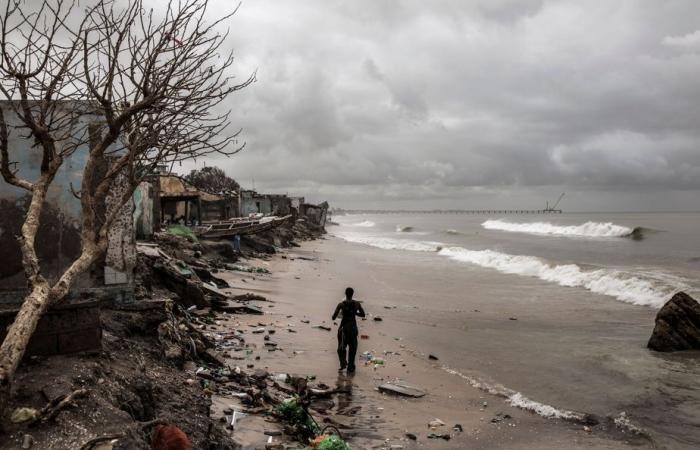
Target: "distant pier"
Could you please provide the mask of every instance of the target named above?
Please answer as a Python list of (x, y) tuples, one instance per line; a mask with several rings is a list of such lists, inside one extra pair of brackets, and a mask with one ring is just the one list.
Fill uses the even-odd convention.
[(471, 214), (476, 215), (499, 214), (507, 214), (511, 215), (520, 214), (562, 214), (562, 209), (543, 209), (539, 210), (517, 209), (500, 209), (468, 210), (363, 210), (337, 209), (332, 211), (333, 215), (352, 214), (462, 214), (466, 215)]

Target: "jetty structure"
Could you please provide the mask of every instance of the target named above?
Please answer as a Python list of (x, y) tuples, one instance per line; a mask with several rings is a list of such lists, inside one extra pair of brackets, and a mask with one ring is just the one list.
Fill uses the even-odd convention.
[(518, 214), (562, 214), (563, 211), (558, 207), (566, 193), (562, 193), (557, 200), (550, 206), (548, 200), (544, 209), (446, 209), (420, 210), (396, 209), (348, 209), (336, 208), (332, 211), (334, 215), (353, 214), (473, 214), (477, 215), (498, 214), (507, 214), (511, 215)]

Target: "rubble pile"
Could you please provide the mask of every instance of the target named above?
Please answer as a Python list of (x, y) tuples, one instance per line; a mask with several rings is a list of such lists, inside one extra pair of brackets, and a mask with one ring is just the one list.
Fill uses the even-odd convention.
[[(17, 373), (18, 392), (7, 409), (15, 415), (0, 444), (9, 448), (77, 448), (150, 449), (157, 434), (172, 426), (186, 435), (194, 449), (227, 450), (241, 447), (231, 438), (236, 420), (245, 415), (262, 415), (279, 424), (281, 436), (265, 447), (269, 449), (281, 448), (281, 441), (307, 444), (316, 437), (319, 449), (331, 442), (343, 442), (332, 426), (320, 427), (307, 410), (317, 398), (328, 402), (338, 392), (321, 383), (312, 385), (307, 377), (272, 374), (247, 364), (243, 368), (232, 364), (252, 354), (254, 347), (246, 342), (245, 331), (228, 327), (224, 323), (233, 314), (264, 314), (259, 304), (270, 300), (256, 294), (231, 295), (227, 290), (231, 286), (220, 276), (223, 271), (247, 272), (256, 275), (270, 273), (266, 268), (239, 263), (240, 258), (265, 256), (278, 248), (296, 245), (294, 241), (320, 236), (320, 231), (309, 228), (303, 220), (243, 240), (240, 253), (227, 241), (201, 241), (185, 233), (157, 233), (151, 242), (137, 242), (134, 301), (130, 303), (105, 304), (101, 312), (103, 352), (46, 358), (32, 357)], [(218, 413), (211, 398), (225, 398), (231, 406)], [(264, 345), (270, 351), (277, 350), (271, 341)]]

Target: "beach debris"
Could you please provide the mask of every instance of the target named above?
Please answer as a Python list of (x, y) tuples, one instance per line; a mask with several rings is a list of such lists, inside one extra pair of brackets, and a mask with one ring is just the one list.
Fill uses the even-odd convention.
[(385, 360), (383, 358), (375, 357), (368, 361), (376, 366), (374, 367), (380, 366), (385, 364)]
[(316, 450), (351, 450), (347, 443), (338, 436), (334, 435), (320, 435), (311, 441), (312, 448)]
[(228, 263), (224, 265), (227, 270), (242, 272), (251, 273), (262, 273), (269, 274), (270, 272), (268, 269), (263, 267), (247, 266), (237, 265)]
[(513, 321), (517, 321), (518, 320), (517, 317), (509, 317), (509, 320)]
[(461, 424), (455, 424), (453, 428), (453, 430), (459, 432), (463, 432), (463, 428)]
[(446, 441), (451, 439), (451, 437), (449, 433), (436, 433), (432, 432), (434, 433), (429, 433), (427, 437), (430, 439), (441, 439), (446, 440)]
[(696, 349), (700, 349), (700, 303), (684, 292), (677, 292), (659, 311), (655, 319), (655, 326), (648, 343), (648, 348), (656, 351), (667, 352)]
[(315, 328), (327, 331), (331, 331), (331, 328), (327, 326), (322, 325), (319, 325), (312, 327)]
[(393, 382), (387, 382), (382, 384), (378, 386), (378, 390), (383, 393), (387, 393), (414, 398), (418, 398), (422, 397), (426, 395), (425, 391), (415, 386), (410, 385), (399, 381)]
[(509, 414), (499, 413), (497, 415), (491, 419), (491, 423), (499, 423), (505, 420), (511, 419), (511, 417)]
[(283, 434), (282, 431), (278, 430), (265, 429), (262, 433), (268, 436), (280, 436)]
[(27, 434), (25, 434), (22, 441), (21, 448), (22, 449), (24, 450), (33, 448), (34, 443), (34, 439), (31, 435)]
[(382, 317), (377, 316), (372, 319), (376, 322), (380, 322), (383, 321)]
[(363, 340), (367, 340), (369, 339), (369, 335), (363, 334), (359, 336), (361, 337), (360, 338)]
[(39, 417), (39, 413), (36, 409), (27, 407), (21, 407), (14, 410), (11, 416), (12, 423), (21, 423), (30, 421), (35, 419)]
[(439, 427), (445, 426), (445, 422), (437, 418), (434, 419), (428, 423), (428, 427), (433, 430), (438, 428)]
[(289, 426), (293, 434), (307, 441), (316, 437), (320, 431), (319, 427), (304, 409), (302, 406), (301, 401), (298, 397), (291, 397), (281, 402), (276, 408), (277, 413)]
[(429, 354), (428, 358), (431, 360), (436, 360), (436, 361), (440, 359), (436, 356), (432, 354)]
[(413, 433), (408, 432), (404, 434), (409, 439), (415, 441), (417, 440), (417, 435)]

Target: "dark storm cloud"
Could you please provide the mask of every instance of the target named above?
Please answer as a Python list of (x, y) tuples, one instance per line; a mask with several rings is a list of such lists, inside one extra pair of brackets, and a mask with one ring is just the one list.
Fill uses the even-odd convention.
[[(238, 72), (242, 76), (258, 68), (257, 84), (231, 97), (234, 125), (243, 127), (247, 150), (230, 161), (206, 161), (224, 166), (246, 186), (254, 179), (259, 190), (283, 190), (354, 207), (362, 204), (466, 207), (484, 202), (532, 202), (565, 188), (581, 208), (645, 208), (645, 199), (666, 198), (665, 205), (688, 205), (688, 193), (700, 190), (700, 82), (700, 4), (694, 0), (659, 1), (653, 0), (579, 0), (387, 1), (346, 2), (322, 0), (298, 2), (246, 0), (231, 23), (231, 44), (239, 59)], [(214, 3), (213, 12), (228, 9), (228, 2)], [(595, 203), (603, 191), (610, 201)]]

